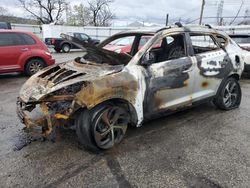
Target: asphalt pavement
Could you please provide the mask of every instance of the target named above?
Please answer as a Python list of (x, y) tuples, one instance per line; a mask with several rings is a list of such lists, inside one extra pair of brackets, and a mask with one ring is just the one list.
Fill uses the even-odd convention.
[[(75, 132), (71, 130), (59, 130), (57, 142), (43, 141), (38, 137), (33, 137), (23, 131), (23, 126), (19, 121), (16, 115), (16, 98), (21, 87), (28, 78), (20, 74), (0, 75), (0, 187), (117, 187), (200, 187), (204, 188), (235, 187), (249, 187), (250, 183), (250, 79), (244, 77), (241, 81), (243, 95), (241, 108), (230, 111), (221, 111), (209, 103), (165, 117), (145, 123), (142, 128), (129, 128), (128, 132), (122, 143), (113, 149), (99, 154), (91, 153), (79, 147)], [(66, 61), (81, 55), (81, 51), (67, 54), (53, 54), (58, 62)]]

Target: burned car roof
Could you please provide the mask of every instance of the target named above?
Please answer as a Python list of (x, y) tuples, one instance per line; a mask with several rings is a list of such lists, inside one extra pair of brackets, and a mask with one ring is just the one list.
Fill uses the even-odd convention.
[(144, 29), (129, 30), (120, 32), (114, 35), (115, 37), (115, 35), (136, 34), (153, 34), (153, 35), (157, 33), (162, 31), (163, 32), (183, 31), (190, 32), (213, 32), (217, 33), (226, 34), (226, 33), (220, 30), (216, 29), (213, 28), (209, 26), (197, 25), (186, 25), (182, 27), (179, 27), (175, 25), (171, 26), (161, 27), (151, 27), (147, 29), (143, 28)]

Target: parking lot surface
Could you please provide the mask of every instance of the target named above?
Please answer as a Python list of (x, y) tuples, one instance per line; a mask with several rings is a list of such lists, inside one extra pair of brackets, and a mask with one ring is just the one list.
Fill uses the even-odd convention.
[[(241, 108), (231, 111), (222, 111), (217, 109), (211, 104), (205, 104), (182, 112), (145, 123), (142, 128), (130, 128), (123, 142), (113, 149), (99, 154), (90, 153), (79, 147), (75, 132), (71, 130), (59, 130), (56, 143), (48, 141), (43, 142), (39, 137), (33, 137), (23, 131), (23, 126), (16, 117), (15, 106), (16, 98), (21, 87), (28, 78), (18, 74), (0, 75), (0, 187), (121, 187), (203, 187), (207, 188), (232, 187), (249, 187), (250, 181), (250, 79), (244, 78), (241, 82), (243, 96)], [(58, 63), (80, 56), (79, 51), (67, 54), (53, 54)]]

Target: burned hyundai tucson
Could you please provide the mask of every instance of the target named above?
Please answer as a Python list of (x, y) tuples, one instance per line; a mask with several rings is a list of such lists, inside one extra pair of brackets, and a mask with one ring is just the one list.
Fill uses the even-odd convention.
[[(63, 38), (83, 49), (83, 55), (71, 61), (45, 68), (30, 78), (22, 87), (17, 103), (17, 111), (18, 115), (27, 128), (31, 130), (39, 130), (45, 138), (50, 136), (57, 126), (75, 126), (77, 135), (81, 144), (89, 149), (108, 149), (121, 142), (126, 132), (128, 125), (139, 127), (147, 120), (165, 115), (205, 102), (212, 101), (219, 108), (223, 110), (229, 110), (239, 107), (241, 100), (241, 89), (238, 82), (241, 76), (245, 62), (242, 49), (223, 32), (203, 26), (179, 26), (165, 27), (157, 31), (128, 31), (117, 34), (105, 40), (97, 46), (82, 42), (75, 38), (62, 34)], [(122, 41), (124, 50), (117, 50)], [(115, 46), (115, 50), (111, 49)]]

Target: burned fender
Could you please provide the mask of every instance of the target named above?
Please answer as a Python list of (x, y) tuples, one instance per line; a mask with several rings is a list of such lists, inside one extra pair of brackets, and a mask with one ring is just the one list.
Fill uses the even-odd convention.
[(136, 98), (138, 91), (139, 85), (138, 87), (138, 83), (136, 80), (130, 73), (124, 71), (118, 73), (103, 77), (99, 79), (96, 79), (92, 81), (87, 83), (83, 90), (76, 94), (76, 100), (80, 105), (85, 106), (89, 109), (91, 109), (97, 105), (105, 101), (113, 99), (122, 99), (127, 101), (132, 104), (136, 104)]

